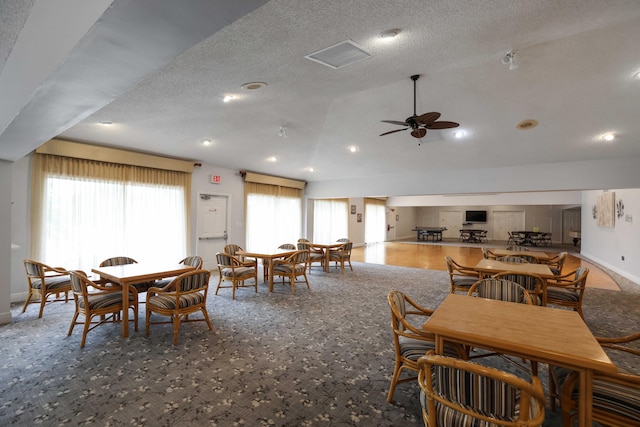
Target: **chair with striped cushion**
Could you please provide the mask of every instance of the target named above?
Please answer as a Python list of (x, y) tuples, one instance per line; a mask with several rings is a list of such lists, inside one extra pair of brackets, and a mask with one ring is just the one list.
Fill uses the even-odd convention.
[(471, 286), (468, 292), (468, 296), (475, 296), (480, 298), (484, 298), (512, 302), (516, 303), (533, 304), (532, 300), (528, 292), (524, 287), (513, 281), (499, 278), (487, 278), (479, 280)]
[(517, 283), (525, 289), (531, 297), (534, 304), (539, 305), (546, 305), (546, 288), (544, 279), (537, 275), (531, 273), (515, 272), (506, 271), (498, 273), (492, 276), (494, 278), (508, 280)]
[(447, 255), (445, 259), (450, 280), (450, 293), (462, 292), (466, 294), (471, 286), (480, 278), (479, 272), (475, 271), (470, 267), (463, 266), (459, 264)]
[(583, 318), (582, 303), (589, 269), (584, 266), (580, 266), (575, 271), (547, 280), (547, 304), (570, 308), (576, 310)]
[[(256, 264), (249, 265), (248, 263), (244, 262), (237, 257), (224, 252), (215, 254), (219, 273), (219, 281), (214, 295), (218, 295), (219, 288), (232, 288), (232, 299), (235, 299), (236, 289), (240, 287), (254, 287), (256, 294), (258, 290), (257, 279), (257, 269)], [(246, 285), (245, 281), (253, 279), (253, 284)], [(231, 282), (231, 286), (224, 286), (223, 282)]]
[(515, 264), (528, 263), (533, 263), (537, 262), (534, 257), (527, 256), (523, 254), (524, 255), (512, 255), (508, 256), (498, 257), (497, 260), (498, 261)]
[(309, 250), (298, 250), (284, 259), (275, 259), (273, 262), (273, 275), (282, 277), (282, 283), (285, 284), (285, 278), (288, 279), (291, 288), (292, 294), (295, 294), (295, 289), (296, 279), (301, 276), (303, 277), (308, 289), (310, 289), (308, 279), (306, 273), (308, 267), (309, 255)]
[(563, 266), (568, 254), (567, 252), (562, 252), (547, 260), (543, 261), (543, 263), (549, 265), (550, 269), (555, 276), (561, 276)]
[(324, 252), (321, 250), (315, 250), (310, 247), (308, 240), (304, 239), (299, 239), (297, 243), (297, 250), (309, 250), (309, 257), (308, 268), (311, 273), (311, 268), (313, 263), (319, 263), (323, 269), (324, 268), (325, 256)]
[[(51, 267), (42, 263), (32, 260), (24, 260), (24, 265), (27, 279), (28, 289), (28, 293), (23, 306), (22, 313), (26, 311), (27, 306), (31, 303), (40, 302), (40, 308), (38, 317), (42, 318), (44, 307), (47, 302), (62, 301), (61, 295), (64, 295), (65, 302), (68, 302), (68, 294), (71, 290), (69, 273), (63, 267)], [(55, 295), (55, 299), (51, 300), (47, 299), (52, 295)]]
[(509, 373), (493, 368), (458, 359), (437, 355), (430, 352), (418, 360), (418, 380), (422, 391), (420, 398), (424, 423), (428, 427), (506, 426), (511, 427), (527, 427), (542, 426), (545, 416), (545, 398), (541, 382), (537, 376), (533, 376), (530, 382)]
[[(405, 369), (417, 373), (419, 368), (417, 362), (420, 357), (425, 355), (427, 351), (435, 349), (435, 336), (414, 325), (423, 324), (434, 311), (420, 306), (404, 293), (396, 290), (391, 290), (387, 297), (391, 312), (391, 323), (394, 337), (395, 357), (395, 364), (392, 379), (387, 398), (387, 402), (391, 402), (397, 384), (415, 380), (417, 376), (413, 376), (400, 379), (400, 375)], [(465, 359), (469, 356), (467, 350), (463, 345), (451, 343), (445, 343), (445, 354)]]
[(483, 254), (483, 258), (486, 259), (491, 259), (495, 260), (497, 257), (491, 250), (491, 249), (484, 247), (481, 248)]
[[(173, 345), (177, 345), (180, 323), (202, 321), (206, 322), (209, 330), (213, 329), (206, 309), (206, 305), (210, 272), (206, 270), (193, 270), (178, 276), (163, 288), (152, 287), (147, 291), (145, 333), (149, 335), (150, 324), (173, 323)], [(171, 321), (162, 321), (152, 322), (150, 316), (154, 313), (163, 316), (170, 317)], [(198, 312), (202, 312), (202, 318), (189, 316)]]
[(347, 241), (339, 248), (330, 250), (329, 255), (329, 262), (334, 261), (336, 265), (336, 269), (340, 265), (341, 271), (343, 274), (345, 264), (347, 262), (352, 272), (353, 270), (350, 259), (352, 248), (353, 243), (351, 241)]
[[(592, 392), (592, 414), (593, 420), (607, 426), (616, 427), (640, 427), (640, 367), (640, 332), (626, 336), (613, 338), (597, 337), (598, 342), (612, 356), (621, 355), (635, 371), (629, 371), (619, 366), (616, 374), (594, 373)], [(560, 393), (562, 411), (563, 425), (572, 425), (577, 413), (579, 398), (579, 372), (572, 372), (559, 379), (560, 383), (556, 386)], [(550, 372), (554, 373), (553, 379), (558, 382), (558, 373), (562, 368), (551, 367)], [(551, 398), (555, 398), (552, 393)], [(552, 388), (552, 392), (556, 391)]]
[[(123, 301), (122, 288), (118, 285), (103, 286), (88, 279), (86, 273), (78, 270), (70, 272), (70, 282), (76, 306), (76, 309), (67, 335), (70, 336), (76, 324), (80, 324), (84, 325), (83, 333), (80, 345), (81, 349), (85, 346), (86, 338), (88, 332), (101, 324), (119, 322), (122, 309)], [(130, 287), (128, 297), (129, 308), (133, 310), (133, 317), (134, 327), (137, 332), (138, 329), (137, 321), (138, 319), (138, 292), (134, 287)], [(84, 315), (84, 322), (77, 322), (79, 315)], [(96, 321), (91, 320), (97, 316), (101, 319)]]

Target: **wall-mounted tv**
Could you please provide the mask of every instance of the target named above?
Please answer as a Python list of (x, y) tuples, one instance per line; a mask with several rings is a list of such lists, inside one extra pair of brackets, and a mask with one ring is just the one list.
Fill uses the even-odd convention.
[(465, 213), (465, 221), (471, 223), (486, 223), (487, 221), (487, 212), (484, 210), (467, 210)]

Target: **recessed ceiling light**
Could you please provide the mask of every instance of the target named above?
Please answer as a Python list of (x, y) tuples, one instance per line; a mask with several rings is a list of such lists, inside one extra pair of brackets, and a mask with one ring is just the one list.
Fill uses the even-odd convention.
[(315, 172), (315, 169), (313, 167), (309, 167), (308, 170), (310, 172)]
[(615, 134), (613, 133), (606, 133), (601, 136), (601, 138), (602, 140), (607, 141), (613, 141), (615, 138)]
[(352, 147), (349, 147), (349, 151), (353, 153), (357, 152), (359, 150), (358, 147), (354, 146), (350, 146)]
[(212, 144), (212, 141), (208, 139), (206, 139), (202, 141), (202, 144), (206, 146), (208, 146)]
[(112, 126), (113, 124), (113, 122), (109, 121), (104, 121), (99, 123), (101, 124), (99, 125), (106, 126)]
[(263, 82), (249, 82), (251, 83), (246, 83), (241, 86), (242, 89), (252, 91), (261, 89), (267, 86), (267, 83)]
[(270, 156), (272, 157), (268, 157), (266, 160), (270, 162), (276, 162), (277, 160), (278, 159), (274, 156)]
[(223, 102), (225, 102), (226, 103), (232, 100), (233, 98), (234, 100), (234, 96), (230, 95), (226, 95), (225, 97), (224, 95)]
[(379, 37), (382, 39), (388, 40), (391, 39), (395, 38), (401, 31), (398, 29), (391, 29), (381, 33)]
[(522, 130), (528, 130), (533, 128), (537, 126), (539, 122), (537, 120), (531, 119), (525, 119), (527, 120), (523, 120), (516, 125), (516, 128)]
[(459, 139), (465, 136), (465, 131), (461, 130), (456, 130), (454, 134), (455, 138), (457, 138)]

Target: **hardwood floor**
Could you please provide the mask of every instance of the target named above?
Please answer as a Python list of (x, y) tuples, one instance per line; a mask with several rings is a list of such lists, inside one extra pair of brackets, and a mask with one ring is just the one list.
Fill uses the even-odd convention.
[[(414, 242), (387, 242), (352, 249), (351, 261), (430, 269), (446, 271), (445, 255), (449, 255), (455, 260), (463, 265), (474, 266), (482, 257), (481, 246), (463, 246), (450, 243), (442, 244), (418, 244)], [(621, 290), (614, 280), (604, 271), (598, 267), (580, 258), (569, 253), (564, 265), (563, 272), (567, 273), (573, 271), (580, 265), (585, 265), (590, 269), (587, 281), (587, 287), (617, 290)], [(532, 250), (541, 250), (548, 253), (556, 253), (560, 251), (556, 248), (537, 248)], [(504, 243), (486, 243), (485, 247), (504, 247)]]

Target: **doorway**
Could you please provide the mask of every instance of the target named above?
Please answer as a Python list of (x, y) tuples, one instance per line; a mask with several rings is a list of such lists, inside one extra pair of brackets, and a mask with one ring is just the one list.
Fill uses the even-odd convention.
[(525, 211), (492, 211), (492, 233), (491, 240), (508, 241), (509, 237), (509, 232), (516, 230), (523, 230), (525, 221), (524, 222)]
[(439, 226), (447, 229), (442, 233), (442, 238), (448, 238), (459, 239), (460, 233), (459, 231), (462, 227), (463, 220), (462, 219), (462, 211), (440, 211), (439, 220)]
[(203, 269), (214, 270), (217, 266), (215, 254), (218, 252), (223, 252), (224, 247), (227, 243), (228, 200), (228, 196), (223, 196), (199, 193), (197, 208), (197, 240), (196, 253), (203, 258)]

